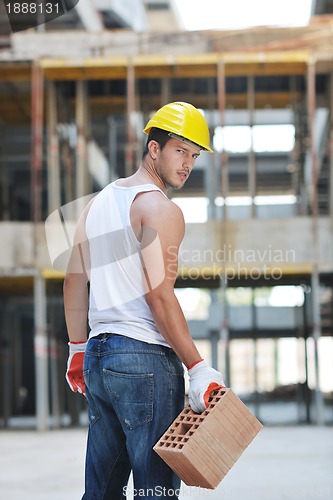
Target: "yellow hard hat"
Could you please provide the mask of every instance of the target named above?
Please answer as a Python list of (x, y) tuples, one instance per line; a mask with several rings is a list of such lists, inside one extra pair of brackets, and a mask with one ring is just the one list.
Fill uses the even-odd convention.
[(183, 102), (172, 102), (161, 107), (153, 116), (149, 121), (144, 129), (144, 133), (149, 134), (150, 130), (154, 127), (173, 133), (197, 145), (202, 149), (210, 152), (214, 152), (210, 148), (210, 138), (209, 129), (206, 120), (199, 110), (189, 103)]

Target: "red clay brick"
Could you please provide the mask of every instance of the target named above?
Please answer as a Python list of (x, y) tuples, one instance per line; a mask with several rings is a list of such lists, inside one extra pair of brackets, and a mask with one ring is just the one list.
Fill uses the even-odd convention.
[(215, 489), (263, 426), (229, 387), (216, 390), (211, 398), (209, 407), (201, 414), (195, 414), (188, 405), (174, 421), (154, 447), (155, 452), (167, 463), (182, 480), (187, 485), (211, 489)]

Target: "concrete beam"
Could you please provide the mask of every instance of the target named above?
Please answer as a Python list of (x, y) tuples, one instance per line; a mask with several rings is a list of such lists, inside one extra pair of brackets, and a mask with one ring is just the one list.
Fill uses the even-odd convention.
[[(211, 277), (225, 271), (232, 273), (239, 272), (243, 275), (250, 272), (285, 273), (310, 273), (316, 264), (312, 228), (312, 219), (308, 216), (276, 219), (257, 219), (231, 220), (225, 223), (225, 232), (222, 231), (222, 221), (210, 221), (204, 224), (187, 224), (186, 232), (179, 256), (179, 271), (181, 276)], [(0, 250), (0, 275), (17, 275), (16, 269), (34, 269), (33, 250), (33, 224), (26, 222), (0, 222), (0, 232), (2, 239)], [(318, 217), (319, 272), (333, 272), (333, 237), (330, 217)], [(48, 252), (44, 223), (38, 225), (40, 245), (38, 249), (38, 264), (41, 269), (52, 270), (51, 262)], [(58, 248), (68, 249), (68, 239), (60, 223), (59, 228), (55, 228), (52, 237)], [(70, 235), (76, 224), (66, 220), (66, 227)]]

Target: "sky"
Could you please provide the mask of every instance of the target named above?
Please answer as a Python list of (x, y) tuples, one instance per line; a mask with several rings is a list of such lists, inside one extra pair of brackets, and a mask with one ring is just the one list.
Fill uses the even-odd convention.
[(223, 30), (245, 28), (253, 26), (303, 26), (308, 24), (310, 18), (312, 7), (312, 0), (171, 0), (174, 6), (180, 20), (185, 30), (207, 30), (212, 29)]

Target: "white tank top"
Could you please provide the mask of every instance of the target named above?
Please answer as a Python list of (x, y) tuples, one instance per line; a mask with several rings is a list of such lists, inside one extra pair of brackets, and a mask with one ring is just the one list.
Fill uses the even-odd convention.
[[(154, 191), (159, 191), (166, 196), (158, 187), (152, 184), (148, 184), (131, 187), (118, 186), (115, 181), (104, 188), (96, 197), (91, 206), (86, 219), (86, 233), (89, 241), (90, 255), (90, 279), (89, 314), (90, 338), (105, 332), (119, 334), (149, 343), (169, 346), (157, 329), (150, 309), (145, 299), (145, 295), (151, 286), (151, 279), (149, 285), (143, 270), (143, 255), (144, 251), (133, 230), (130, 219), (130, 209), (133, 202), (138, 193)], [(154, 258), (162, 258), (162, 253), (154, 234), (151, 233), (151, 242), (154, 247)], [(160, 277), (155, 277), (155, 285)]]

